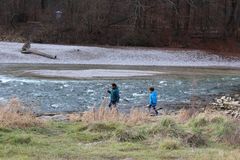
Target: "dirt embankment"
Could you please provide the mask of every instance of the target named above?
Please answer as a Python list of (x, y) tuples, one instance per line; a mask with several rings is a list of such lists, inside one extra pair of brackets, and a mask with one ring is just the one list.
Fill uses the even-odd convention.
[(233, 39), (221, 40), (223, 39), (218, 39), (214, 40), (208, 40), (204, 41), (200, 40), (194, 40), (190, 42), (187, 43), (189, 44), (179, 45), (171, 45), (168, 47), (172, 48), (181, 49), (179, 48), (190, 49), (195, 49), (199, 50), (206, 51), (211, 54), (211, 53), (226, 57), (232, 58), (233, 57), (240, 58), (240, 42)]

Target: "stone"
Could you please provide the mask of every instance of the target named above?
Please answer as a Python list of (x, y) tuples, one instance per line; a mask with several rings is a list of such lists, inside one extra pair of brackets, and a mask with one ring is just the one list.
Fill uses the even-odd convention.
[(237, 113), (234, 117), (234, 118), (238, 118), (239, 117), (239, 113)]
[(232, 99), (231, 97), (226, 97), (226, 101), (230, 102)]
[(211, 105), (215, 106), (219, 105), (216, 103), (211, 103)]
[(222, 100), (226, 99), (226, 96), (222, 96), (221, 98)]
[(221, 103), (223, 103), (223, 100), (221, 99), (217, 99), (216, 102), (220, 104)]
[(221, 109), (225, 109), (227, 108), (223, 105), (220, 105), (219, 108)]
[(240, 114), (236, 111), (233, 111), (231, 115), (233, 116), (231, 117), (238, 117), (239, 115)]
[(239, 94), (235, 94), (234, 96), (235, 98), (239, 98), (240, 96)]
[(240, 104), (240, 101), (232, 101), (231, 104), (235, 105)]
[(225, 114), (231, 114), (232, 111), (230, 110), (226, 111), (225, 110)]

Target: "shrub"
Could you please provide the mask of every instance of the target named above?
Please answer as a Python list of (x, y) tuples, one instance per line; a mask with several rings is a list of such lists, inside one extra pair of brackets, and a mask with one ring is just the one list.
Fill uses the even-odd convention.
[(12, 132), (12, 130), (8, 128), (0, 128), (0, 134), (1, 132), (8, 133)]
[(183, 139), (183, 142), (191, 147), (195, 147), (206, 146), (207, 144), (207, 140), (203, 137), (202, 133), (189, 133), (185, 135)]
[(89, 124), (88, 129), (89, 131), (94, 132), (110, 132), (116, 130), (119, 126), (118, 124), (114, 123), (109, 123), (105, 122), (107, 123), (101, 122), (96, 122), (98, 123)]
[(175, 121), (173, 119), (166, 117), (167, 118), (163, 118), (160, 122), (160, 125), (165, 128), (171, 128), (176, 126), (177, 125)]
[(226, 143), (234, 145), (239, 145), (240, 143), (240, 129), (239, 124), (233, 122), (225, 119), (221, 119), (218, 121), (212, 126), (213, 134), (215, 138), (217, 141)]
[(190, 127), (194, 133), (198, 134), (202, 134), (203, 131), (207, 128), (210, 123), (209, 121), (204, 115), (200, 114), (199, 115), (190, 119), (189, 120), (187, 123), (188, 127)]
[(86, 125), (80, 125), (82, 126), (78, 127), (77, 131), (81, 131), (79, 132), (84, 131), (88, 129), (88, 126)]
[(178, 138), (183, 136), (185, 132), (184, 131), (172, 118), (166, 117), (162, 119), (161, 118), (160, 122), (155, 124), (156, 125), (151, 126), (151, 127), (148, 131), (148, 133), (154, 135), (159, 134), (163, 137), (174, 137)]
[(208, 123), (208, 122), (205, 117), (199, 115), (199, 116), (193, 118), (189, 121), (189, 125), (194, 128), (198, 128), (205, 127)]
[(88, 143), (100, 141), (104, 139), (104, 138), (105, 137), (100, 134), (92, 133), (88, 132), (80, 132), (76, 134), (74, 136), (72, 136), (81, 142), (86, 143)]
[(141, 33), (134, 33), (136, 32), (125, 35), (120, 41), (120, 45), (121, 44), (129, 46), (151, 46), (153, 45), (150, 38), (149, 33), (146, 33), (146, 32), (139, 34)]
[(29, 144), (31, 142), (31, 138), (29, 137), (17, 137), (13, 139), (13, 142), (16, 144)]
[(174, 139), (166, 138), (168, 139), (164, 139), (160, 144), (160, 149), (169, 150), (176, 150), (180, 148), (181, 144), (179, 141), (180, 140)]
[(215, 116), (217, 117), (213, 117), (210, 121), (211, 123), (218, 124), (224, 123), (226, 121), (226, 117), (220, 116)]
[(22, 135), (12, 135), (12, 136), (5, 138), (1, 139), (1, 143), (8, 143), (17, 145), (18, 144), (30, 144), (31, 142), (31, 137)]
[(146, 135), (145, 132), (141, 131), (137, 131), (133, 129), (124, 128), (120, 128), (117, 130), (116, 131), (115, 135), (118, 141), (123, 142), (132, 142), (141, 141), (146, 139)]

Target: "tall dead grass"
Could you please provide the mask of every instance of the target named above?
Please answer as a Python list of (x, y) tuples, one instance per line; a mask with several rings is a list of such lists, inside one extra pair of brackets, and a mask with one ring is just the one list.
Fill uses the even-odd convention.
[(146, 122), (152, 121), (153, 120), (151, 116), (146, 112), (143, 110), (139, 108), (131, 109), (131, 110), (129, 114), (122, 113), (118, 111), (118, 109), (113, 107), (112, 109), (109, 109), (108, 104), (108, 100), (106, 97), (102, 102), (102, 103), (98, 109), (94, 108), (90, 111), (85, 111), (81, 117), (81, 121), (89, 123), (100, 122), (120, 122), (128, 124), (140, 124)]
[(25, 128), (30, 127), (41, 124), (41, 121), (36, 119), (35, 115), (34, 117), (33, 114), (16, 98), (12, 98), (8, 103), (1, 106), (0, 107), (0, 127), (19, 128)]
[(191, 118), (199, 114), (198, 110), (196, 108), (192, 108), (186, 109), (184, 108), (180, 110), (177, 116), (177, 119), (181, 122), (186, 122)]
[(140, 109), (132, 109), (129, 114), (120, 113), (116, 108), (110, 109), (106, 107), (101, 107), (98, 109), (94, 108), (90, 111), (84, 112), (83, 116), (81, 118), (82, 121), (85, 122), (89, 123), (98, 122), (102, 122), (106, 121), (111, 122), (121, 122), (127, 124), (139, 124), (151, 121), (153, 120), (151, 116), (146, 112)]

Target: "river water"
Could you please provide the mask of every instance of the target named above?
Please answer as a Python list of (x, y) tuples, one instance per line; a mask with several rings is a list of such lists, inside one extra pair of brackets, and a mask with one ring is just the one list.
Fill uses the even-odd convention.
[(168, 106), (180, 104), (185, 105), (195, 105), (195, 101), (200, 101), (203, 103), (210, 101), (214, 96), (218, 95), (229, 94), (235, 92), (239, 92), (240, 88), (240, 77), (239, 70), (234, 69), (192, 68), (152, 67), (132, 67), (124, 66), (115, 68), (128, 70), (148, 70), (159, 71), (165, 74), (158, 74), (149, 76), (119, 77), (105, 77), (104, 75), (101, 77), (82, 78), (50, 77), (30, 74), (25, 72), (31, 69), (36, 70), (51, 69), (68, 71), (69, 69), (79, 70), (96, 68), (100, 67), (104, 69), (109, 68), (114, 68), (110, 66), (87, 66), (85, 65), (79, 66), (59, 65), (55, 66), (45, 65), (2, 65), (0, 71), (0, 101), (5, 101), (13, 97), (17, 97), (29, 106), (34, 106), (38, 112), (67, 112), (84, 111), (94, 106), (98, 107), (103, 100), (103, 97), (108, 97), (107, 90), (110, 89), (112, 81), (113, 82), (117, 83), (121, 92), (120, 110), (129, 111), (130, 108), (136, 106), (145, 106), (148, 102), (148, 93), (147, 88), (151, 86), (155, 87), (159, 94), (159, 106), (167, 107)]

